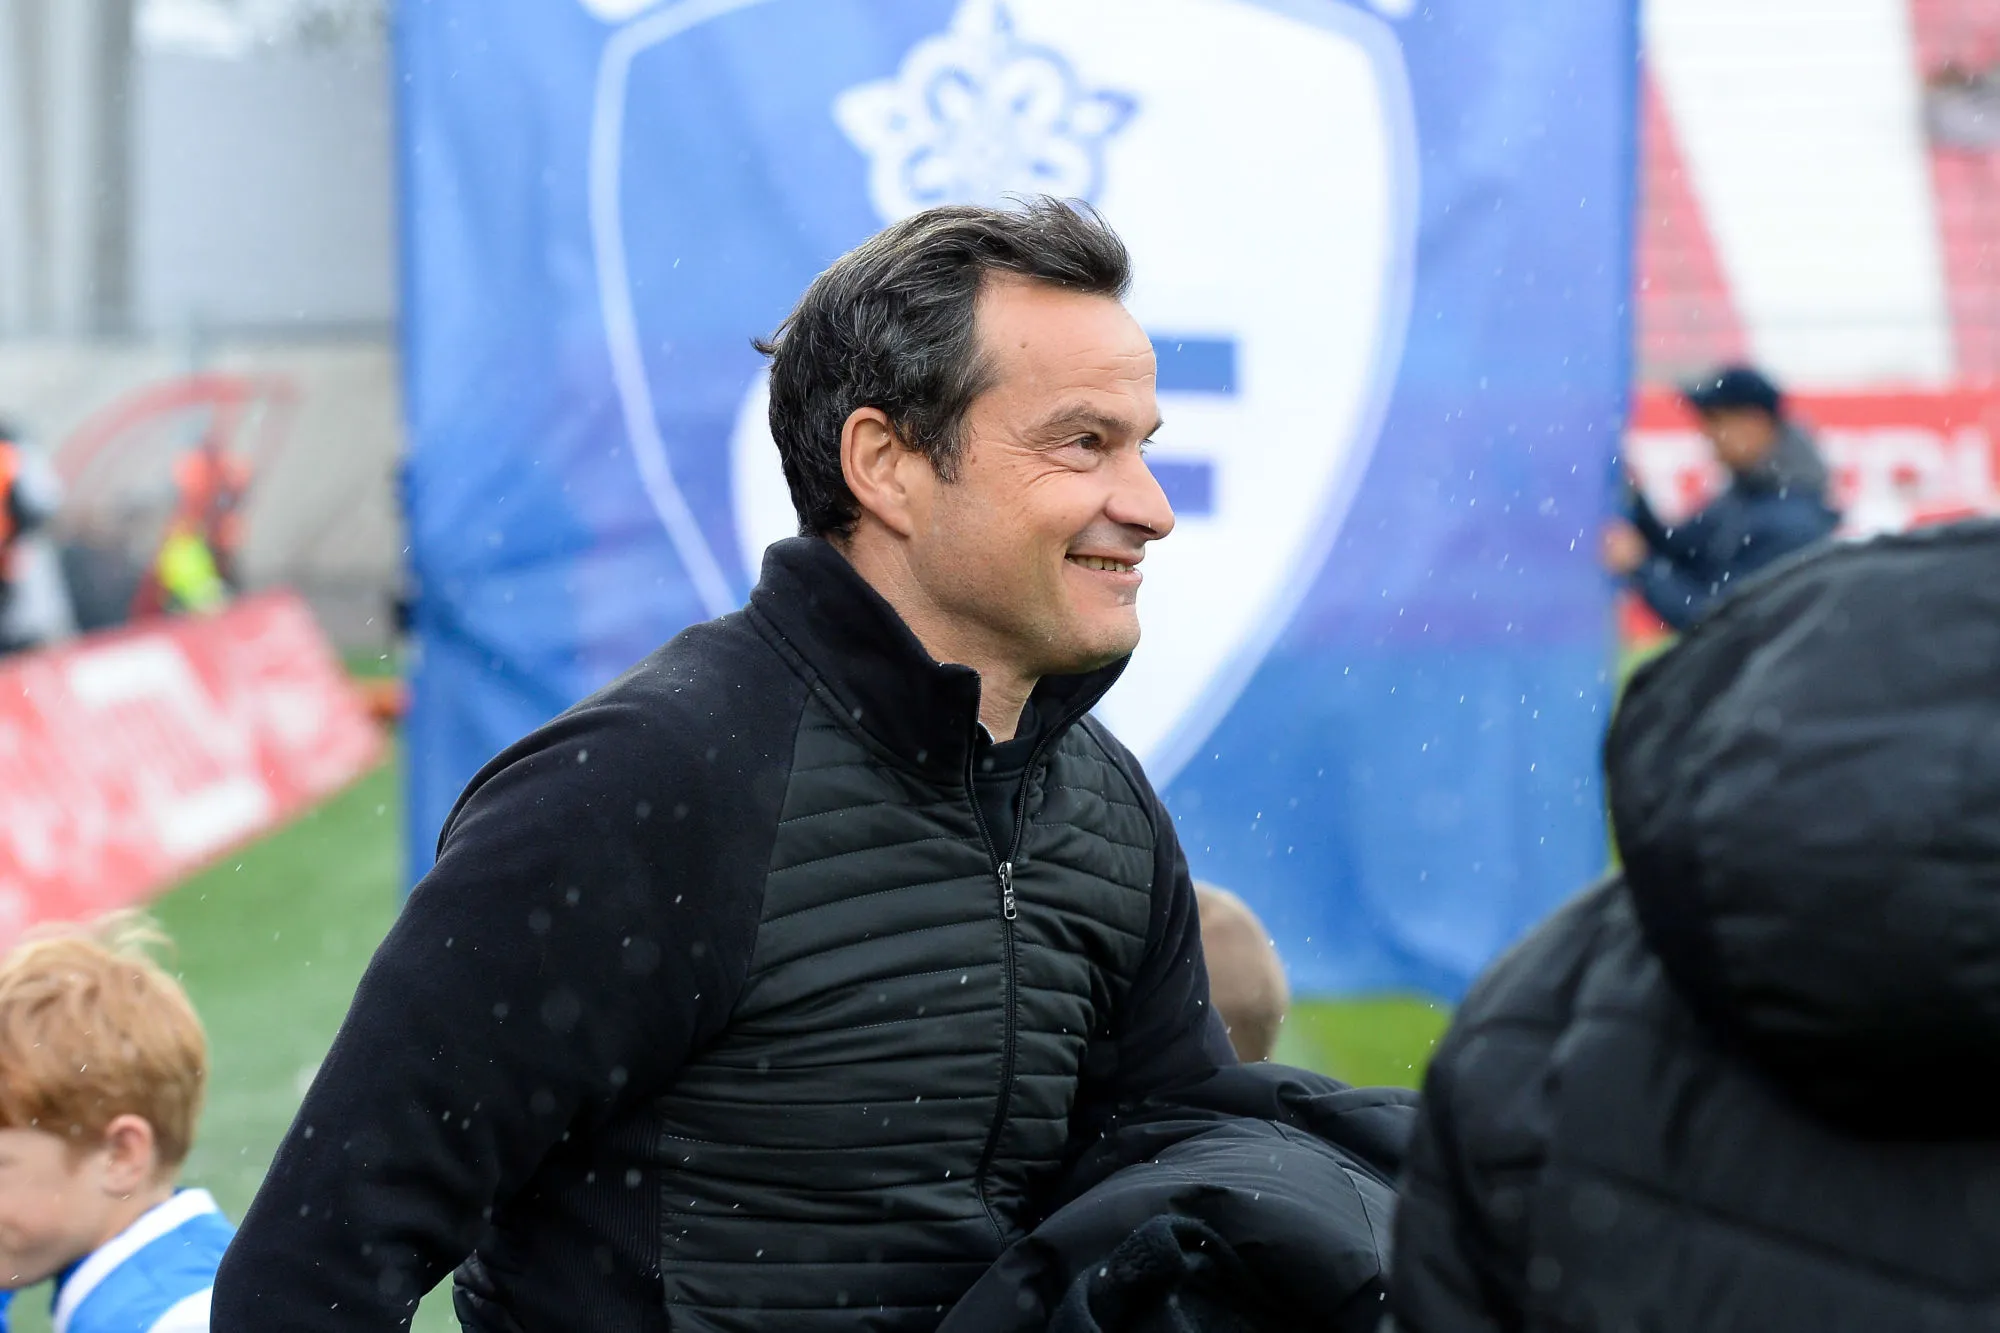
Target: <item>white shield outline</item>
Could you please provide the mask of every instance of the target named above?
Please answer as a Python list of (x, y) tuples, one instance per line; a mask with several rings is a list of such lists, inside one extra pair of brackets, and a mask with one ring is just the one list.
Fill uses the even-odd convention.
[[(1413, 297), (1419, 181), (1414, 106), (1400, 45), (1386, 21), (1335, 0), (1224, 0), (1258, 8), (1337, 33), (1365, 51), (1379, 80), (1384, 123), (1390, 138), (1391, 205), (1389, 254), (1379, 311), (1375, 360), (1344, 463), (1329, 477), (1316, 529), (1302, 542), (1292, 576), (1276, 588), (1263, 620), (1242, 641), (1152, 753), (1143, 757), (1156, 783), (1166, 786), (1228, 713), (1321, 574), (1377, 447), (1399, 373)], [(735, 611), (742, 603), (674, 477), (646, 374), (630, 288), (620, 204), (624, 117), (631, 66), (638, 55), (708, 21), (770, 0), (682, 0), (613, 32), (601, 56), (594, 97), (589, 165), (589, 215), (609, 356), (630, 450), (642, 487), (709, 615)]]

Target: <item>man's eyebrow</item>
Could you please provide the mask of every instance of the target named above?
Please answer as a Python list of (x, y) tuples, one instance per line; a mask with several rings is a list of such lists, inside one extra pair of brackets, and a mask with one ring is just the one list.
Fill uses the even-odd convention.
[[(1054, 435), (1081, 427), (1093, 429), (1104, 435), (1119, 436), (1129, 431), (1128, 421), (1086, 406), (1079, 405), (1059, 410), (1038, 424), (1033, 433), (1039, 435)], [(1152, 438), (1164, 425), (1164, 419), (1156, 419), (1151, 428), (1145, 432), (1143, 438)]]

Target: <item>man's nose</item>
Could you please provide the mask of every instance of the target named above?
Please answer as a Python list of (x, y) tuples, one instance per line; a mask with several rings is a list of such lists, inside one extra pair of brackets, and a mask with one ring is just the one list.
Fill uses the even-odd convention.
[(1175, 515), (1163, 488), (1142, 456), (1135, 451), (1120, 468), (1106, 512), (1109, 518), (1123, 526), (1144, 529), (1150, 541), (1164, 538), (1174, 529)]

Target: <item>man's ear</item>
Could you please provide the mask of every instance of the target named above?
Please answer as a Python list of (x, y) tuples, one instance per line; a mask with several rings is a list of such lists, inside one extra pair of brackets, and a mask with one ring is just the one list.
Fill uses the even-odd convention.
[(106, 1191), (124, 1199), (139, 1193), (156, 1183), (159, 1174), (158, 1145), (151, 1123), (139, 1115), (124, 1114), (114, 1118), (105, 1128), (103, 1139), (105, 1165), (102, 1183)]
[(925, 483), (930, 477), (930, 465), (922, 454), (905, 446), (884, 412), (871, 406), (856, 409), (844, 423), (841, 438), (841, 457), (844, 479), (862, 510), (899, 536), (909, 537), (919, 528), (929, 499)]

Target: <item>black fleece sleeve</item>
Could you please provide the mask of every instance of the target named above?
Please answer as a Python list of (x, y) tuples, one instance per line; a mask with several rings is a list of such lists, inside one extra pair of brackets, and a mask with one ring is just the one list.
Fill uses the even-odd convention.
[(216, 1279), (212, 1318), (216, 1330), (384, 1330), (406, 1327), (419, 1298), (478, 1246), (486, 1219), (527, 1183), (560, 1140), (585, 1136), (665, 1087), (692, 1048), (722, 1023), (746, 972), (784, 764), (767, 746), (715, 733), (643, 690), (614, 688), (501, 755), (471, 786), (447, 825), (438, 860), (373, 958), (338, 1034)]

